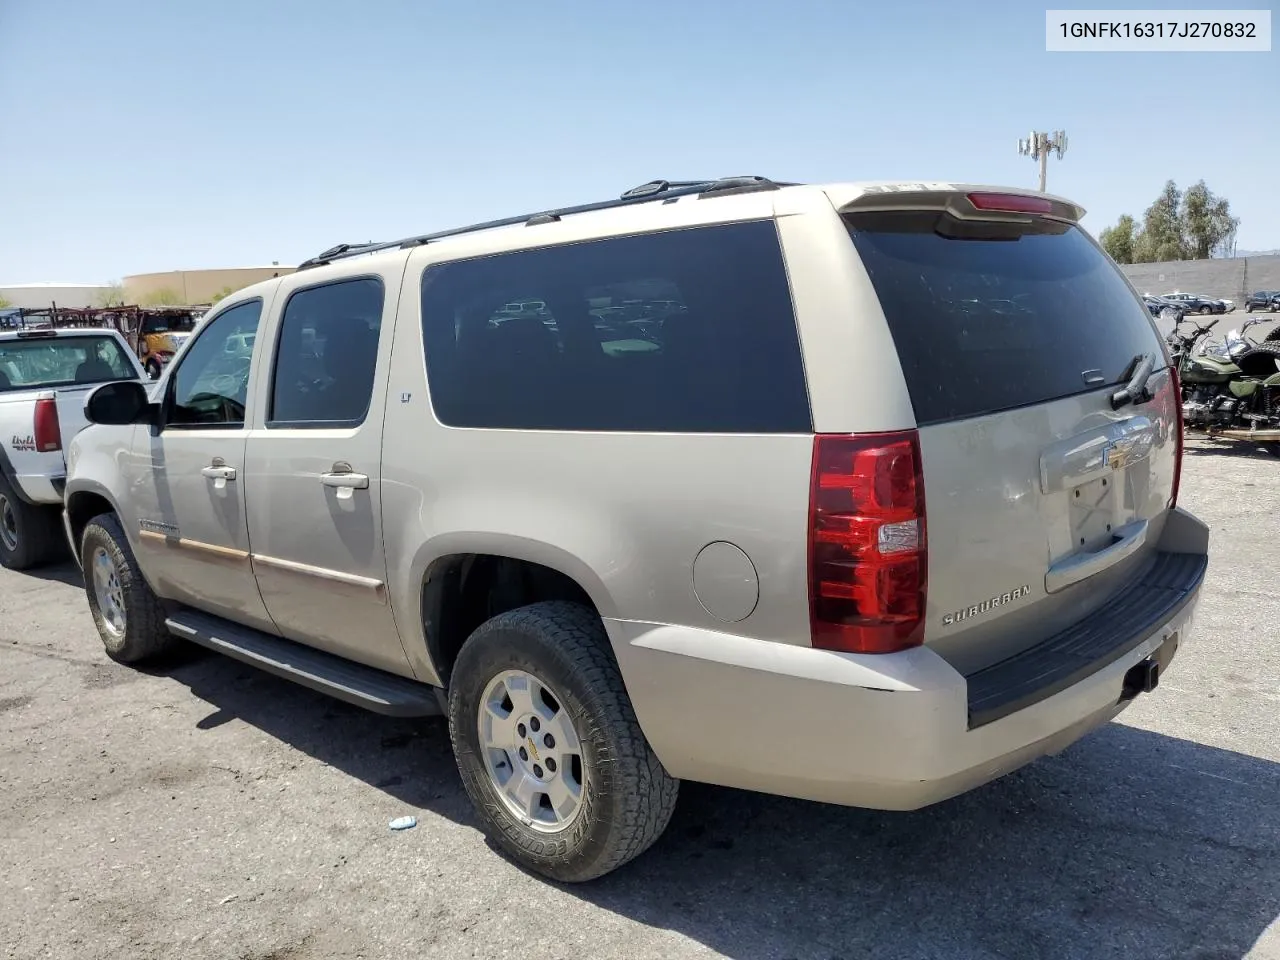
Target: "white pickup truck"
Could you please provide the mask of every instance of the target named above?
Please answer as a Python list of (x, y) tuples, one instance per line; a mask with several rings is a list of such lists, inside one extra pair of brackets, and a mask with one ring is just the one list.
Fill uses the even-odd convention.
[(123, 336), (111, 329), (28, 329), (0, 331), (0, 565), (12, 569), (26, 569), (55, 558), (65, 547), (60, 518), (65, 480), (64, 445), (86, 425), (83, 404), (93, 386), (106, 382), (146, 377)]

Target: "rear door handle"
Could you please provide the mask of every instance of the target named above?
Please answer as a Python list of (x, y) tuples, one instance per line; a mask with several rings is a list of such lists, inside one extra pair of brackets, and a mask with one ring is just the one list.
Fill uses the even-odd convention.
[(211, 479), (228, 481), (227, 480), (236, 480), (236, 469), (232, 467), (223, 465), (211, 465), (201, 469), (202, 476)]

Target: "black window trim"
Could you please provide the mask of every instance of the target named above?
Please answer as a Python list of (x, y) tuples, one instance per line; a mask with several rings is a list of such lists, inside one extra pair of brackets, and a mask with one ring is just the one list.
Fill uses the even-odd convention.
[(432, 393), (427, 358), (426, 316), (423, 307), (424, 286), (428, 271), (456, 264), (479, 261), (514, 254), (560, 249), (600, 242), (647, 236), (656, 236), (766, 222), (772, 226), (777, 243), (778, 260), (782, 269), (793, 330), (796, 340), (805, 400), (807, 427), (795, 431), (731, 433), (714, 430), (680, 430), (675, 433), (682, 436), (808, 436), (814, 433), (813, 400), (808, 366), (790, 266), (777, 214), (766, 214), (737, 219), (720, 220), (596, 235), (573, 240), (489, 250), (481, 253), (435, 259), (424, 265), (418, 273), (415, 286), (418, 315), (415, 326), (420, 343), (420, 359), (426, 387), (426, 402), (435, 426), (445, 430), (599, 435), (635, 433), (652, 436), (672, 431), (640, 431), (625, 429), (540, 428), (446, 424), (437, 411)]
[[(274, 392), (285, 319), (288, 307), (294, 297), (302, 293), (353, 281), (374, 280), (379, 284), (382, 292), (381, 310), (384, 318), (387, 305), (387, 282), (380, 273), (371, 272), (338, 277), (300, 286), (290, 292), (281, 308), (272, 346), (270, 370), (265, 395), (264, 427), (269, 430), (298, 430), (353, 429), (363, 426), (373, 408), (373, 398), (377, 388), (377, 360), (375, 359), (373, 386), (364, 414), (359, 419), (339, 420), (273, 420)], [(378, 341), (378, 354), (382, 352), (382, 339), (383, 325), (380, 318)]]
[(265, 299), (259, 295), (223, 305), (220, 302), (218, 311), (207, 316), (198, 323), (198, 328), (183, 351), (183, 357), (167, 371), (165, 391), (161, 406), (164, 416), (160, 428), (161, 432), (172, 430), (190, 431), (207, 430), (226, 431), (247, 429), (249, 408), (246, 404), (246, 419), (237, 422), (217, 423), (174, 423), (169, 421), (168, 416), (174, 402), (173, 397), (176, 386), (177, 373), (188, 360), (192, 349), (201, 337), (205, 336), (214, 323), (232, 310), (255, 302), (261, 305), (258, 322), (260, 326), (265, 312)]

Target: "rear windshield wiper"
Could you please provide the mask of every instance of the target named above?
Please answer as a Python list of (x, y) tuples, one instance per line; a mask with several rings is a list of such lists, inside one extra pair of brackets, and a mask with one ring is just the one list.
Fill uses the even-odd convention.
[(1152, 395), (1147, 389), (1147, 383), (1155, 369), (1156, 359), (1153, 353), (1137, 355), (1134, 359), (1134, 371), (1127, 384), (1121, 389), (1111, 395), (1110, 402), (1113, 409), (1118, 409), (1130, 403), (1143, 403), (1152, 399)]

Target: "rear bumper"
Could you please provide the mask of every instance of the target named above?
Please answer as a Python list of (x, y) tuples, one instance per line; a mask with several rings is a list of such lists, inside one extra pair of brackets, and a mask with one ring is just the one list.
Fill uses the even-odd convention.
[(1197, 578), (1133, 637), (1113, 647), (1038, 699), (978, 725), (971, 723), (970, 682), (930, 649), (920, 648), (889, 655), (851, 655), (679, 627), (613, 620), (606, 623), (641, 727), (662, 763), (673, 776), (786, 796), (881, 809), (916, 809), (976, 787), (1046, 754), (1057, 752), (1117, 715), (1131, 701), (1125, 674), (1155, 655), (1164, 667), (1192, 630), (1204, 564)]
[(16, 482), (16, 493), (25, 501), (34, 504), (62, 504), (65, 486), (65, 474), (46, 475), (42, 474), (17, 474), (14, 478)]
[(993, 722), (1063, 690), (1129, 653), (1162, 625), (1174, 620), (1184, 606), (1194, 603), (1208, 563), (1206, 555), (1160, 552), (1149, 569), (1095, 613), (1058, 634), (1014, 656), (966, 676), (970, 727), (977, 727)]

